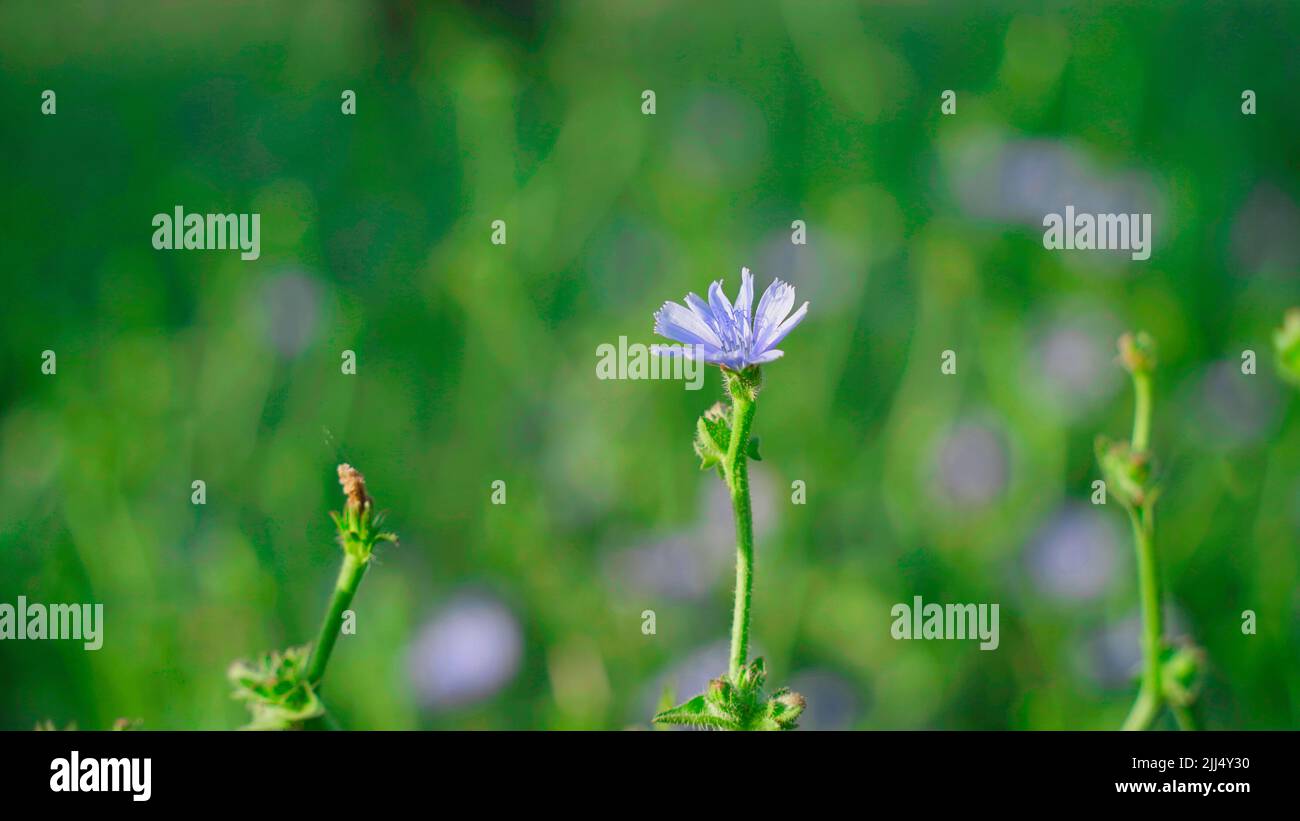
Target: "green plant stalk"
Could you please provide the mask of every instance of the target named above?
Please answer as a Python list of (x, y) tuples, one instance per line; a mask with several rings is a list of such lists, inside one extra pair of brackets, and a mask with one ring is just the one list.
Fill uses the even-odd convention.
[(1154, 720), (1160, 709), (1159, 698), (1151, 695), (1144, 685), (1140, 690), (1138, 696), (1129, 713), (1121, 729), (1125, 731), (1145, 730)]
[(1189, 731), (1194, 731), (1199, 729), (1199, 724), (1194, 705), (1181, 705), (1171, 704), (1170, 707), (1180, 730)]
[(1143, 623), (1142, 649), (1143, 653), (1143, 668), (1139, 695), (1123, 727), (1127, 730), (1144, 729), (1151, 724), (1162, 705), (1161, 662), (1160, 658), (1162, 630), (1160, 596), (1153, 544), (1154, 521), (1150, 504), (1129, 512), (1133, 531), (1138, 569), (1140, 600)]
[(1143, 372), (1133, 373), (1133, 381), (1135, 393), (1135, 411), (1131, 447), (1134, 452), (1146, 452), (1149, 448), (1152, 400), (1152, 382), (1150, 374)]
[[(1124, 729), (1134, 730), (1147, 728), (1158, 714), (1164, 702), (1161, 678), (1162, 611), (1154, 547), (1154, 506), (1149, 498), (1138, 508), (1128, 510), (1133, 533), (1139, 581), (1140, 608), (1143, 622), (1142, 644), (1143, 668), (1139, 694), (1124, 724)], [(1149, 450), (1152, 409), (1152, 381), (1149, 372), (1139, 370), (1132, 373), (1135, 402), (1133, 430), (1130, 444), (1132, 452), (1144, 454)]]
[(749, 629), (753, 576), (753, 554), (754, 550), (752, 512), (747, 471), (748, 444), (756, 403), (743, 385), (737, 384), (738, 377), (728, 379), (732, 403), (733, 415), (730, 440), (723, 467), (725, 480), (730, 492), (736, 526), (737, 542), (736, 584), (730, 655), (729, 673), (732, 681), (738, 681), (741, 669), (747, 662)]
[(308, 668), (307, 679), (312, 686), (318, 689), (341, 628), (343, 613), (349, 608), (369, 563), (345, 551), (343, 561), (332, 596), (329, 608), (322, 622), (316, 643), (314, 645)]

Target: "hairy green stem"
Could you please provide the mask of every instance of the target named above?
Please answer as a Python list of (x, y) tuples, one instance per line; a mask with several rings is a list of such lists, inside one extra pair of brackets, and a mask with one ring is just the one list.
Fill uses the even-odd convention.
[(725, 479), (731, 495), (737, 534), (736, 582), (729, 669), (731, 679), (737, 680), (741, 669), (747, 662), (753, 569), (753, 528), (747, 469), (749, 435), (756, 406), (755, 401), (743, 385), (738, 385), (733, 377), (730, 381), (733, 413), (731, 437), (723, 466)]
[(313, 647), (312, 654), (308, 668), (307, 678), (313, 687), (318, 688), (341, 628), (343, 614), (349, 607), (369, 563), (345, 552), (343, 561), (327, 613), (322, 622), (317, 640)]

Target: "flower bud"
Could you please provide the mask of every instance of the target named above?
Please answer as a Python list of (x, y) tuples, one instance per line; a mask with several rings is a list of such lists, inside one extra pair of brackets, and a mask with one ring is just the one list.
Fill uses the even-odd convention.
[(337, 471), (340, 483), (347, 500), (341, 513), (332, 511), (330, 515), (337, 527), (339, 540), (345, 552), (361, 562), (368, 561), (375, 544), (381, 541), (395, 544), (398, 540), (395, 534), (380, 530), (385, 517), (383, 512), (374, 511), (373, 499), (367, 493), (363, 475), (349, 464), (339, 464)]
[(1126, 507), (1132, 509), (1140, 508), (1153, 501), (1158, 493), (1153, 477), (1153, 460), (1149, 452), (1134, 452), (1127, 441), (1113, 441), (1103, 436), (1096, 440), (1096, 456), (1106, 482), (1108, 491)]
[(720, 677), (710, 681), (707, 693), (708, 700), (720, 707), (726, 707), (730, 702), (734, 694), (733, 684), (724, 677)]
[(768, 707), (769, 717), (782, 729), (794, 729), (798, 719), (806, 707), (806, 699), (800, 694), (786, 690), (781, 690), (769, 702)]
[(739, 689), (747, 691), (755, 691), (761, 688), (766, 677), (765, 664), (761, 657), (755, 659), (750, 665), (741, 667), (736, 684)]
[(1294, 307), (1286, 313), (1283, 326), (1274, 332), (1273, 338), (1277, 361), (1277, 368), (1282, 378), (1300, 388), (1300, 307)]
[(347, 508), (355, 513), (359, 513), (365, 508), (369, 501), (364, 482), (364, 476), (349, 464), (343, 463), (338, 466), (337, 470), (340, 484), (347, 499)]
[(1145, 373), (1149, 375), (1154, 369), (1156, 364), (1155, 343), (1151, 336), (1145, 332), (1140, 332), (1136, 334), (1130, 333), (1123, 334), (1118, 341), (1119, 359), (1124, 368), (1133, 374)]
[(1204, 664), (1204, 652), (1199, 648), (1189, 644), (1166, 650), (1161, 673), (1161, 683), (1166, 697), (1175, 706), (1188, 706), (1194, 701), (1200, 686)]
[(716, 466), (720, 466), (729, 446), (730, 434), (730, 421), (722, 403), (716, 403), (697, 420), (697, 428), (694, 448), (701, 461), (701, 470)]

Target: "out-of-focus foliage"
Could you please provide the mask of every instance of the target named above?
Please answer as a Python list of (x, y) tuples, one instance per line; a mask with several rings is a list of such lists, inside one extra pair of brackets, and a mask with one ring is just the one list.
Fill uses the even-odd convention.
[[(90, 653), (77, 642), (0, 641), (0, 727), (105, 726), (126, 715), (148, 728), (230, 728), (246, 721), (223, 676), (229, 662), (312, 639), (340, 559), (326, 511), (338, 505), (335, 463), (360, 467), (403, 544), (381, 548), (355, 603), (358, 633), (339, 639), (324, 698), (342, 726), (382, 728), (646, 727), (665, 687), (695, 694), (725, 667), (733, 538), (725, 491), (691, 451), (695, 421), (722, 389), (715, 371), (699, 393), (672, 382), (597, 381), (595, 347), (604, 342), (651, 342), (650, 315), (661, 303), (750, 266), (760, 283), (787, 278), (813, 306), (768, 379), (755, 423), (765, 460), (752, 466), (758, 539), (753, 638), (773, 677), (807, 697), (801, 727), (1110, 728), (1131, 703), (1138, 652), (1133, 559), (1122, 509), (1091, 505), (1095, 435), (1125, 436), (1132, 402), (1113, 347), (1121, 330), (1147, 329), (1161, 346), (1152, 445), (1162, 456), (1159, 551), (1172, 627), (1206, 649), (1210, 677), (1201, 698), (1208, 727), (1300, 727), (1300, 425), (1294, 395), (1272, 367), (1272, 332), (1300, 295), (1300, 188), (1295, 161), (1298, 8), (1290, 4), (1128, 4), (786, 3), (325, 4), (17, 3), (0, 6), (0, 210), (5, 307), (0, 340), (0, 601), (103, 602), (105, 645)], [(1118, 254), (1044, 251), (1041, 218), (1070, 204), (1081, 210), (1153, 213), (1154, 251), (1146, 263)], [(232, 251), (153, 251), (151, 217), (180, 205), (190, 212), (261, 213), (261, 259), (245, 263)], [(892, 605), (925, 601), (999, 603), (1001, 645), (891, 639)], [(57, 115), (41, 116), (42, 90), (57, 92)], [(340, 113), (343, 89), (356, 90), (357, 115)], [(956, 90), (957, 114), (939, 113), (943, 90)], [(357, 375), (340, 374), (342, 351), (356, 351)], [(488, 241), (496, 219), (508, 224), (508, 245)], [(57, 375), (41, 374), (42, 351), (57, 352)], [(808, 244), (791, 244), (792, 221), (806, 221)], [(1241, 114), (1242, 90), (1257, 94), (1258, 114)], [(956, 352), (957, 374), (940, 374), (942, 351)], [(1241, 373), (1245, 350), (1259, 354), (1258, 374)], [(642, 115), (642, 91), (655, 91), (656, 114)], [(189, 500), (196, 479), (206, 481), (206, 505)]]

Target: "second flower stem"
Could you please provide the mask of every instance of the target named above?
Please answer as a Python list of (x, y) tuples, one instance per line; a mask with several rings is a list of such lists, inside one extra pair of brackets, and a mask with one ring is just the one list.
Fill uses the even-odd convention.
[(753, 526), (747, 469), (749, 435), (756, 406), (755, 400), (745, 387), (734, 378), (729, 378), (729, 385), (733, 412), (730, 440), (723, 467), (726, 483), (730, 492), (736, 525), (737, 547), (736, 582), (729, 669), (730, 677), (736, 681), (743, 666), (747, 663), (749, 626), (753, 578)]
[[(1131, 507), (1128, 511), (1133, 533), (1139, 585), (1140, 605), (1143, 626), (1142, 641), (1143, 667), (1139, 693), (1123, 729), (1144, 729), (1152, 723), (1161, 709), (1164, 699), (1161, 678), (1162, 612), (1154, 544), (1154, 505), (1148, 497), (1137, 507)], [(1136, 370), (1132, 373), (1135, 399), (1134, 422), (1130, 446), (1134, 454), (1146, 454), (1149, 449), (1152, 408), (1152, 386), (1150, 373), (1144, 370)]]
[(1139, 372), (1133, 374), (1133, 381), (1135, 401), (1134, 423), (1131, 442), (1132, 450), (1136, 452), (1145, 452), (1149, 449), (1152, 408), (1152, 380), (1149, 373)]
[(340, 631), (344, 612), (349, 608), (369, 563), (345, 552), (342, 565), (331, 599), (329, 608), (322, 622), (318, 637), (313, 649), (307, 673), (308, 680), (315, 688), (319, 686)]
[(1154, 527), (1152, 507), (1148, 505), (1129, 513), (1134, 536), (1139, 582), (1140, 603), (1143, 625), (1142, 643), (1143, 661), (1142, 678), (1138, 697), (1124, 725), (1124, 729), (1144, 729), (1153, 721), (1162, 704), (1161, 661), (1162, 619), (1158, 580), (1152, 535)]

